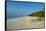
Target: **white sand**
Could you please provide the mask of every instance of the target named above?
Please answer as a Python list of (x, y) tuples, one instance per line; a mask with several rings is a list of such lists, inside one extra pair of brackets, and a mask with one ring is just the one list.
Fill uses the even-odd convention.
[(20, 29), (29, 29), (32, 28), (30, 29), (35, 28), (44, 28), (44, 19), (40, 21), (36, 20), (33, 20), (38, 18), (40, 17), (36, 17), (24, 16), (25, 17), (21, 17), (12, 19), (7, 20), (7, 29), (9, 30)]

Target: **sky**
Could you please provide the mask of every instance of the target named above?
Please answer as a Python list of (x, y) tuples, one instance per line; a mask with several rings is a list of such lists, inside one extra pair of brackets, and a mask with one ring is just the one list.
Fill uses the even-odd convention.
[(44, 9), (44, 3), (39, 3), (27, 2), (14, 2), (10, 1), (8, 2), (7, 3), (7, 17), (18, 17), (28, 15), (34, 12), (41, 10), (43, 7)]

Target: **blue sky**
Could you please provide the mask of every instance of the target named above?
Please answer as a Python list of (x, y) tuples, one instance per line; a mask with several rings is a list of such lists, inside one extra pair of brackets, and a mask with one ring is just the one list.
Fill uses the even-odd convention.
[(44, 9), (44, 3), (35, 3), (29, 2), (31, 3), (27, 2), (29, 3), (25, 2), (9, 2), (11, 1), (7, 2), (7, 16), (13, 16), (17, 17), (18, 16), (22, 16), (30, 14), (36, 11), (38, 11), (42, 9), (43, 7)]

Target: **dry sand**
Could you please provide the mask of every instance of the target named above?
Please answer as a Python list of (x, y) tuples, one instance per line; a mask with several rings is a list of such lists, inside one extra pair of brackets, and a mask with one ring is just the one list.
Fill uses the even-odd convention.
[(40, 17), (35, 17), (25, 16), (23, 17), (15, 18), (7, 20), (7, 29), (10, 30), (22, 29), (28, 29), (39, 28), (44, 28), (44, 19), (40, 20), (42, 21), (35, 20), (33, 20), (38, 18)]

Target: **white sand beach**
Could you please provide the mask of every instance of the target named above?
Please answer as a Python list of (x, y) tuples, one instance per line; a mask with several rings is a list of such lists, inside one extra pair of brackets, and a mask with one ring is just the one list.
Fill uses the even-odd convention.
[(23, 17), (15, 18), (7, 20), (7, 29), (10, 30), (22, 29), (28, 29), (39, 28), (44, 28), (44, 19), (45, 18), (41, 19), (41, 21), (35, 20), (39, 18), (40, 17), (33, 17), (29, 16), (25, 16)]

